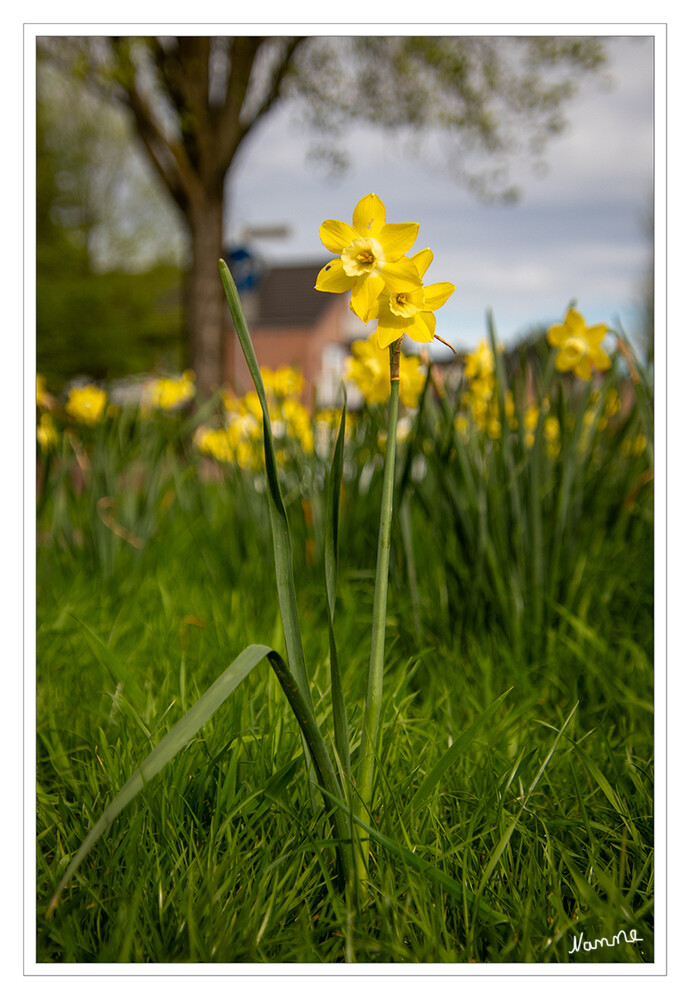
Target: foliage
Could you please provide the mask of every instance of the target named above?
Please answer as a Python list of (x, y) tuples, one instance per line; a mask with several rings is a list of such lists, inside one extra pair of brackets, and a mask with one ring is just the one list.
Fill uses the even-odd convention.
[[(144, 185), (133, 163), (131, 140), (116, 115), (88, 98), (82, 86), (40, 64), (37, 112), (37, 251), (36, 340), (38, 365), (54, 391), (78, 374), (94, 379), (114, 378), (164, 366), (179, 368), (184, 363), (183, 314), (181, 298), (183, 275), (178, 262), (165, 261), (168, 247), (175, 244), (164, 208), (152, 184)], [(150, 266), (152, 234), (157, 264), (141, 274), (141, 265)]]
[(289, 81), (292, 90), (306, 101), (304, 118), (328, 139), (314, 149), (315, 154), (340, 169), (352, 155), (337, 143), (353, 120), (363, 120), (405, 139), (414, 152), (466, 185), (481, 197), (514, 200), (520, 192), (509, 182), (509, 163), (520, 158), (533, 159), (541, 155), (548, 139), (562, 130), (565, 124), (563, 108), (576, 89), (579, 75), (598, 71), (606, 64), (606, 50), (599, 39), (574, 37), (484, 36), (380, 36), (323, 38), (301, 49), (298, 55), (298, 72)]
[(55, 391), (77, 375), (84, 375), (93, 379), (116, 378), (164, 367), (178, 369), (185, 363), (186, 353), (183, 331), (181, 296), (182, 275), (178, 268), (162, 265), (142, 274), (119, 272), (98, 273), (85, 272), (57, 265), (49, 271), (39, 272), (37, 302), (37, 364)]

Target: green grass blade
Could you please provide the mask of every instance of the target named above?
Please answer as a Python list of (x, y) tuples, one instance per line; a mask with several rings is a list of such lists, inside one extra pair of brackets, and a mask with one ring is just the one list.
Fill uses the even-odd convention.
[(594, 781), (599, 787), (613, 808), (629, 829), (633, 842), (639, 844), (640, 836), (632, 820), (628, 809), (623, 802), (619, 794), (614, 789), (600, 768), (582, 748), (574, 741), (573, 748)]
[(50, 903), (47, 914), (50, 915), (57, 905), (61, 892), (93, 845), (121, 811), (125, 808), (150, 780), (160, 772), (165, 766), (192, 738), (255, 666), (272, 651), (269, 647), (261, 645), (250, 645), (237, 657), (161, 741), (137, 769), (110, 803), (89, 832), (67, 868)]
[[(479, 902), (479, 909), (491, 922), (498, 923), (507, 921), (507, 917), (493, 910), (472, 891), (436, 867), (430, 862), (380, 832), (355, 814), (352, 819), (367, 833), (368, 838), (376, 842), (390, 853), (400, 858), (409, 867), (421, 873), (440, 886), (452, 897), (460, 902), (467, 900), (471, 902)], [(340, 810), (348, 808), (341, 802), (337, 802)]]
[[(81, 620), (73, 614), (69, 615), (78, 623), (83, 630), (86, 639), (95, 657), (106, 669), (115, 683), (121, 684), (123, 689), (133, 700), (138, 709), (142, 710), (145, 701), (144, 696), (131, 671), (126, 668), (118, 656)], [(150, 733), (146, 729), (138, 715), (135, 719), (148, 737)]]
[(335, 744), (337, 753), (346, 778), (350, 779), (351, 770), (350, 761), (349, 728), (338, 658), (334, 627), (337, 580), (339, 511), (344, 459), (345, 424), (347, 409), (347, 395), (343, 384), (343, 403), (340, 424), (335, 447), (327, 496), (327, 509), (325, 529), (325, 549), (324, 558), (326, 589), (328, 602), (331, 679), (331, 691), (333, 711)]
[(639, 413), (647, 440), (647, 451), (651, 468), (654, 469), (654, 394), (653, 383), (647, 371), (640, 361), (634, 348), (621, 323), (615, 331), (619, 341), (619, 347), (629, 368)]
[(580, 704), (577, 701), (568, 716), (557, 733), (551, 746), (527, 792), (521, 804), (520, 810), (502, 836), (494, 850), (483, 873), (479, 887), (480, 894), (490, 878), (503, 853), (507, 847), (523, 812), (527, 805), (532, 794), (539, 782), (560, 741), (563, 734)]
[(479, 732), (484, 724), (491, 716), (513, 688), (511, 687), (492, 702), (453, 743), (427, 776), (413, 797), (411, 804), (413, 810), (424, 803), (447, 771), (458, 759)]
[(276, 577), (288, 662), (306, 702), (312, 704), (305, 662), (297, 609), (293, 572), (292, 546), (287, 515), (280, 488), (277, 462), (271, 428), (269, 409), (259, 367), (249, 333), (237, 290), (225, 261), (219, 260), (221, 279), (237, 334), (262, 407), (266, 471), (270, 497), (269, 510), (273, 540)]

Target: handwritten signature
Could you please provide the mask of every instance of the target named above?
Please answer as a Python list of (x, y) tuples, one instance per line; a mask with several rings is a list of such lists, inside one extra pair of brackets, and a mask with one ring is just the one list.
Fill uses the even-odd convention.
[(605, 937), (595, 939), (594, 941), (584, 940), (584, 933), (582, 932), (577, 936), (573, 935), (573, 942), (571, 950), (568, 951), (569, 955), (581, 951), (592, 951), (602, 947), (614, 947), (622, 941), (632, 944), (643, 943), (643, 938), (637, 936), (637, 931), (633, 928), (627, 934), (625, 930), (621, 930), (615, 935), (609, 939)]

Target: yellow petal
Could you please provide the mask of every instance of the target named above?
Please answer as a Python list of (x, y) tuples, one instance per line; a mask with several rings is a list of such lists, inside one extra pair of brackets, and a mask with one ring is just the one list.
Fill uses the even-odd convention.
[(436, 316), (431, 312), (420, 312), (415, 315), (406, 327), (404, 332), (414, 341), (423, 343), (433, 341), (436, 325)]
[(424, 276), (433, 259), (433, 253), (430, 248), (426, 248), (419, 251), (410, 258), (414, 264), (421, 278)]
[(571, 362), (568, 356), (565, 352), (561, 351), (556, 357), (555, 362), (555, 366), (557, 371), (564, 372), (570, 370), (571, 366)]
[(395, 342), (403, 335), (403, 330), (390, 327), (382, 327), (380, 323), (376, 332), (376, 342), (379, 348), (383, 349)]
[(592, 369), (590, 359), (585, 356), (576, 364), (573, 370), (576, 375), (583, 380), (589, 381), (591, 378)]
[(590, 356), (594, 364), (599, 371), (607, 371), (611, 366), (611, 360), (608, 354), (600, 346), (596, 346), (590, 351)]
[(319, 235), (324, 246), (331, 252), (340, 254), (346, 246), (350, 245), (358, 236), (354, 229), (346, 223), (338, 220), (330, 219), (323, 222), (319, 230)]
[(401, 316), (394, 314), (388, 310), (380, 313), (378, 327), (386, 329), (394, 329), (399, 331), (400, 336), (403, 330), (411, 321), (409, 317)]
[(341, 260), (337, 259), (332, 261), (324, 266), (320, 271), (317, 277), (315, 288), (320, 291), (326, 292), (339, 293), (347, 291), (351, 289), (356, 279), (345, 274)]
[(559, 347), (563, 344), (570, 334), (570, 330), (564, 325), (553, 325), (548, 331), (546, 335), (547, 342), (552, 346)]
[(449, 282), (442, 282), (430, 285), (424, 288), (424, 294), (425, 310), (435, 310), (441, 307), (455, 290), (455, 286)]
[(420, 224), (414, 223), (390, 223), (383, 226), (378, 235), (378, 240), (384, 251), (387, 260), (397, 261), (413, 244), (416, 240)]
[(585, 321), (581, 314), (573, 308), (570, 308), (565, 318), (564, 325), (568, 327), (571, 335), (581, 336), (585, 334)]
[(380, 271), (386, 286), (392, 294), (411, 291), (421, 286), (421, 281), (415, 265), (409, 258), (404, 257), (396, 262), (387, 261)]
[(378, 297), (384, 288), (384, 278), (378, 275), (357, 278), (352, 291), (351, 308), (360, 319), (366, 323), (376, 315), (378, 307)]
[(386, 213), (385, 205), (377, 195), (370, 193), (362, 198), (357, 204), (353, 213), (353, 225), (360, 237), (376, 237), (385, 223)]
[(598, 347), (606, 334), (608, 329), (606, 324), (598, 324), (585, 330), (584, 335), (587, 342), (590, 346), (592, 348)]

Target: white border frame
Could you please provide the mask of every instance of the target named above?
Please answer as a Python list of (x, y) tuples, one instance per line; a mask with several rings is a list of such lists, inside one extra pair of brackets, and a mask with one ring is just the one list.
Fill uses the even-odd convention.
[[(141, 965), (97, 964), (67, 966), (36, 964), (35, 931), (36, 921), (34, 855), (35, 831), (35, 546), (35, 502), (27, 503), (24, 520), (24, 976), (39, 977), (163, 977), (177, 979), (204, 977), (396, 977), (396, 990), (406, 987), (402, 980), (428, 976), (449, 977), (520, 976), (570, 978), (611, 976), (642, 978), (666, 975), (667, 949), (667, 793), (666, 713), (667, 709), (667, 646), (666, 623), (667, 591), (666, 452), (667, 248), (666, 123), (667, 33), (666, 24), (592, 23), (500, 23), (487, 24), (417, 23), (299, 24), (300, 31), (312, 34), (436, 34), (440, 33), (501, 35), (542, 34), (645, 35), (655, 38), (655, 282), (655, 424), (655, 735), (656, 757), (655, 804), (655, 842), (657, 877), (655, 916), (655, 962), (648, 965), (595, 964), (407, 965), (183, 965), (175, 964)], [(164, 23), (45, 23), (24, 26), (24, 496), (35, 497), (34, 385), (35, 361), (35, 44), (37, 35), (95, 35), (120, 33), (185, 34), (260, 33), (291, 34), (297, 23), (226, 24)]]

